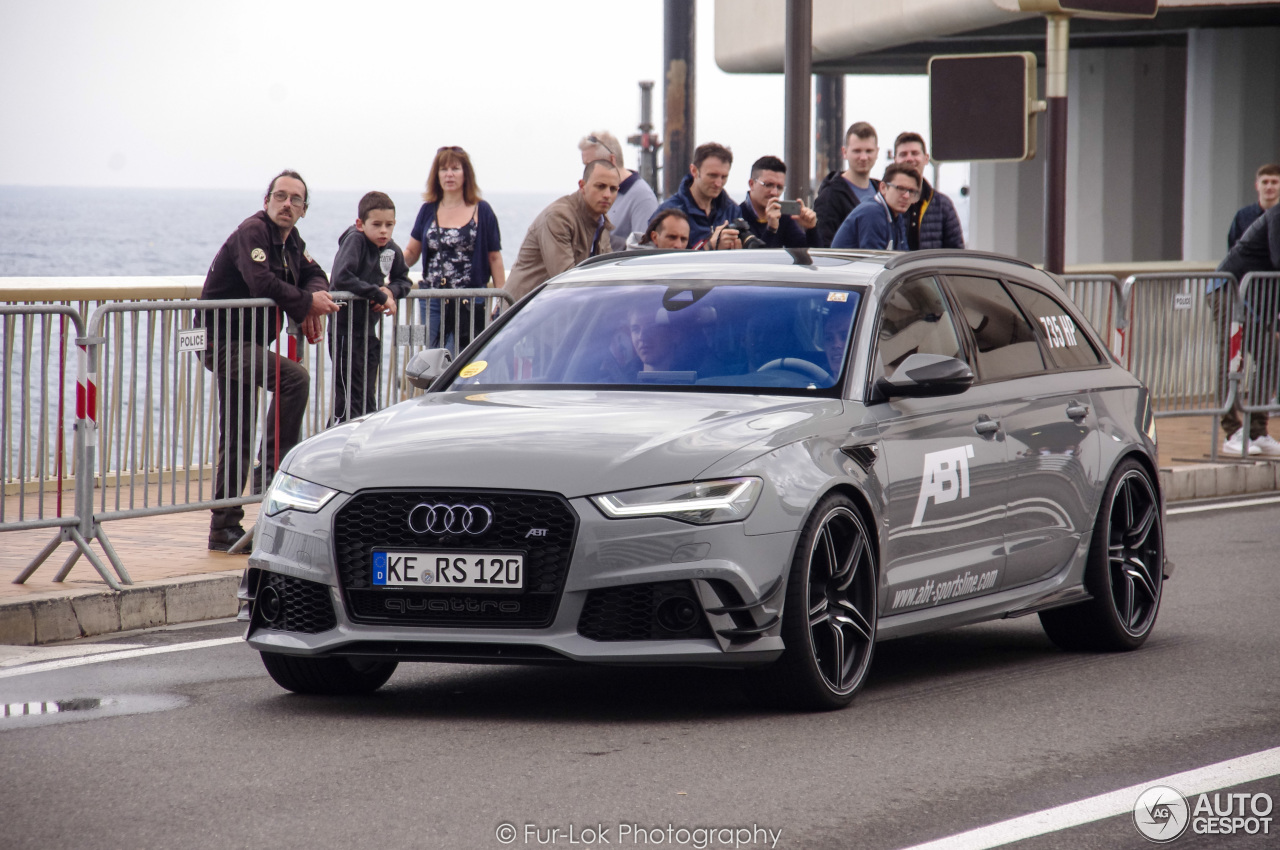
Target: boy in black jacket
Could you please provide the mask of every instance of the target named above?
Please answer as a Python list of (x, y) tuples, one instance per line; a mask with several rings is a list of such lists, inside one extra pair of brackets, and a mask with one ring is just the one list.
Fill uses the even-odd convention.
[(377, 191), (368, 193), (359, 201), (357, 222), (341, 236), (331, 275), (331, 288), (353, 293), (356, 297), (345, 314), (330, 322), (329, 342), (335, 373), (332, 425), (375, 411), (381, 348), (378, 326), (383, 314), (395, 316), (396, 302), (407, 294), (412, 285), (401, 248), (390, 238), (395, 226), (395, 206), (389, 195)]

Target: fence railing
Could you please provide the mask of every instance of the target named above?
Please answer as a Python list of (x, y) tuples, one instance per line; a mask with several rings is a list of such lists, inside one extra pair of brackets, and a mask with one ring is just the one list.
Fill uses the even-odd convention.
[[(299, 439), (317, 433), (335, 423), (422, 393), (401, 378), (402, 364), (420, 347), (464, 347), (484, 329), (490, 309), (513, 302), (507, 292), (489, 290), (416, 290), (398, 304), (396, 317), (369, 324), (362, 302), (343, 292), (331, 293), (345, 307), (330, 319), (328, 332), (314, 345), (306, 344), (269, 299), (219, 300), (137, 300), (105, 303), (93, 310), (87, 325), (76, 308), (68, 304), (0, 305), (0, 352), (4, 357), (4, 418), (0, 423), (0, 474), (9, 496), (0, 507), (0, 531), (55, 527), (61, 532), (16, 579), (23, 582), (66, 540), (78, 546), (54, 579), (61, 582), (82, 553), (114, 589), (131, 581), (102, 528), (103, 521), (259, 503), (252, 484), (256, 471), (252, 447), (282, 446), (271, 404), (277, 384), (277, 364), (298, 360), (306, 370), (305, 399), (295, 389), (292, 400), (301, 400)], [(97, 538), (116, 572), (114, 577), (87, 546)], [(225, 433), (229, 448), (248, 445), (219, 463), (219, 448)], [(257, 449), (258, 459), (270, 471), (279, 459)], [(71, 344), (80, 345), (75, 368), (66, 368)], [(80, 382), (74, 409), (66, 386)], [(75, 482), (74, 498), (63, 492), (62, 480)], [(357, 383), (369, 385), (369, 394), (351, 392)], [(75, 327), (74, 339), (64, 328), (69, 321)]]
[(1063, 280), (1068, 296), (1083, 313), (1117, 358), (1122, 358), (1124, 350), (1124, 333), (1126, 321), (1122, 308), (1123, 294), (1121, 283), (1115, 276), (1104, 274), (1064, 275)]

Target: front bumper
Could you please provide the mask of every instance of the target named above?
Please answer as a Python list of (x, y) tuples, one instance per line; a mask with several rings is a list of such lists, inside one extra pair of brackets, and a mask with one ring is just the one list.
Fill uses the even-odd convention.
[[(606, 519), (587, 499), (562, 500), (576, 521), (563, 578), (544, 620), (536, 626), (500, 622), (482, 594), (448, 596), (449, 622), (412, 622), (411, 610), (444, 609), (446, 597), (429, 590), (375, 588), (361, 583), (349, 540), (341, 537), (343, 509), (354, 497), (343, 495), (315, 514), (292, 511), (258, 519), (254, 551), (240, 589), (241, 619), (248, 623), (247, 640), (255, 650), (301, 655), (356, 655), (427, 661), (519, 663), (589, 662), (593, 663), (749, 666), (772, 662), (781, 652), (780, 615), (797, 532), (748, 535), (743, 523), (696, 526), (665, 518)], [(681, 631), (644, 623), (645, 606), (672, 608), (668, 598), (682, 595), (696, 607), (697, 626)], [(268, 623), (259, 596), (268, 585), (277, 597), (267, 609), (285, 608)], [(387, 617), (370, 616), (380, 601), (388, 610)], [(631, 629), (614, 625), (630, 618)]]

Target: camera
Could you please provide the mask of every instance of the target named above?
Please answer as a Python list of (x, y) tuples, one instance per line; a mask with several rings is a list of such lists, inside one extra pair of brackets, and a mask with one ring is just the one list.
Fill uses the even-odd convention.
[(765, 248), (766, 246), (762, 240), (754, 235), (745, 219), (740, 217), (728, 224), (728, 227), (736, 230), (743, 247), (748, 249)]

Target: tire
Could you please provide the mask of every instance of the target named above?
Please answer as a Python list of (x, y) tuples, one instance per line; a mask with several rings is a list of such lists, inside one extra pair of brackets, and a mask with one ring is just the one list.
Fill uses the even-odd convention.
[(262, 660), (272, 680), (287, 690), (302, 694), (335, 695), (355, 695), (372, 693), (385, 684), (397, 667), (397, 662), (335, 657), (310, 658), (269, 652), (260, 652)]
[(1162, 521), (1159, 499), (1147, 470), (1131, 457), (1122, 462), (1109, 481), (1103, 497), (1095, 527), (1084, 578), (1086, 588), (1094, 598), (1072, 606), (1040, 612), (1039, 617), (1048, 637), (1063, 650), (1112, 652), (1136, 650), (1147, 640), (1156, 620), (1162, 595), (1164, 554)]
[(823, 499), (805, 523), (789, 574), (781, 630), (785, 648), (781, 657), (768, 667), (745, 671), (746, 690), (754, 702), (770, 706), (809, 710), (829, 710), (847, 707), (865, 681), (872, 661), (877, 615), (877, 559), (875, 543), (857, 506), (845, 495), (833, 494)]

